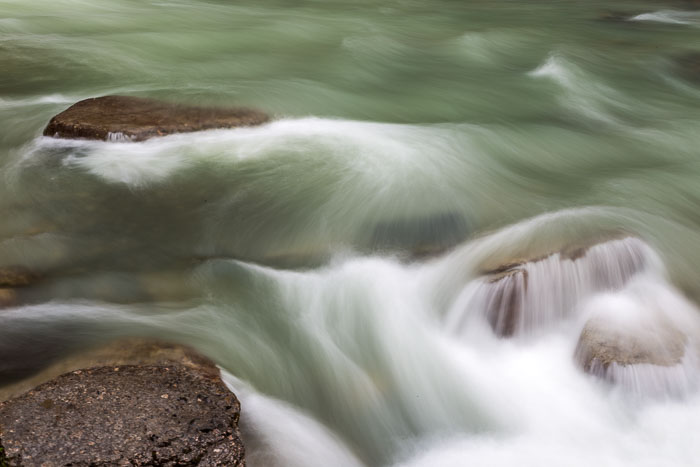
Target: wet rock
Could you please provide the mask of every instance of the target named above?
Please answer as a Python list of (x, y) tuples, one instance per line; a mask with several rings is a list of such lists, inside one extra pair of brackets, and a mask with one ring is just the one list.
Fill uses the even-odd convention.
[(62, 138), (73, 138), (121, 141), (142, 141), (152, 137), (177, 133), (199, 131), (209, 129), (259, 125), (268, 121), (269, 117), (264, 113), (254, 110), (242, 108), (231, 109), (194, 107), (167, 103), (153, 99), (123, 96), (105, 96), (96, 98), (91, 98), (78, 102), (51, 119), (43, 134), (47, 136)]
[[(30, 349), (20, 345), (21, 340), (15, 340), (11, 348), (18, 348), (18, 352), (4, 351), (0, 341), (0, 364), (0, 379), (0, 402), (21, 395), (37, 386), (66, 373), (80, 369), (107, 366), (123, 366), (127, 365), (150, 366), (159, 366), (180, 365), (199, 371), (209, 371), (213, 375), (218, 375), (218, 370), (213, 363), (189, 347), (159, 340), (138, 338), (126, 338), (96, 345), (83, 344), (64, 353), (60, 347), (50, 346), (42, 347), (35, 342), (29, 342), (30, 346), (39, 347), (39, 355), (43, 361), (31, 362)], [(12, 373), (13, 366), (6, 363), (21, 359), (28, 360), (32, 371), (24, 372), (24, 378), (8, 378), (8, 372)]]
[(17, 266), (0, 267), (0, 309), (14, 306), (18, 304), (19, 300), (19, 295), (16, 288), (26, 287), (32, 285), (40, 279), (39, 275), (25, 268)]
[(624, 11), (616, 10), (607, 10), (599, 13), (597, 18), (599, 21), (615, 23), (629, 23), (629, 19), (634, 16), (634, 15)]
[(39, 280), (40, 276), (37, 274), (25, 268), (18, 266), (12, 266), (8, 267), (0, 267), (0, 287), (4, 288), (11, 287), (23, 287), (28, 286)]
[(9, 307), (14, 306), (17, 302), (17, 296), (16, 292), (12, 289), (8, 288), (0, 288), (0, 309)]
[(425, 217), (407, 218), (401, 218), (379, 223), (374, 229), (371, 241), (373, 249), (410, 252), (410, 259), (419, 259), (437, 255), (462, 242), (469, 234), (471, 229), (466, 219), (458, 213), (445, 212)]
[(568, 245), (553, 253), (528, 259), (506, 261), (497, 266), (482, 271), (481, 283), (475, 295), (476, 303), (470, 304), (470, 308), (483, 309), (487, 320), (498, 337), (508, 337), (525, 332), (531, 332), (548, 325), (564, 317), (572, 311), (581, 298), (598, 291), (619, 289), (633, 275), (643, 269), (646, 263), (646, 244), (633, 237), (627, 237), (598, 243), (592, 241)]
[(510, 337), (515, 333), (522, 316), (523, 299), (528, 287), (528, 271), (520, 266), (515, 266), (490, 276), (488, 281), (493, 290), (487, 300), (487, 320), (498, 337)]
[(215, 366), (203, 360), (193, 364), (107, 366), (66, 373), (16, 398), (0, 403), (0, 437), (9, 465), (169, 465), (236, 466), (245, 465), (244, 449), (239, 436), (238, 423), (240, 406), (236, 398), (224, 385)]
[(586, 372), (607, 379), (614, 379), (614, 373), (609, 372), (611, 365), (627, 366), (641, 364), (647, 364), (665, 367), (675, 366), (681, 363), (685, 352), (687, 337), (670, 322), (659, 320), (654, 325), (641, 332), (634, 327), (626, 328), (612, 325), (604, 319), (595, 318), (589, 320), (584, 326), (578, 341), (575, 353), (576, 360)]

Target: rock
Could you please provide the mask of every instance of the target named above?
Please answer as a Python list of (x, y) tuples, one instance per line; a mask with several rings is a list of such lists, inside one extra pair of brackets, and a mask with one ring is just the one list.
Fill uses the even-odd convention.
[(22, 287), (26, 287), (33, 284), (39, 280), (40, 276), (23, 267), (17, 266), (0, 267), (0, 309), (15, 306), (18, 302), (18, 294), (15, 288)]
[(4, 288), (11, 287), (22, 287), (30, 285), (37, 281), (40, 277), (38, 274), (34, 273), (27, 269), (19, 266), (11, 266), (9, 267), (0, 267), (0, 287)]
[(523, 299), (528, 287), (528, 271), (521, 267), (516, 266), (497, 273), (488, 279), (492, 287), (492, 292), (487, 302), (487, 319), (493, 330), (500, 337), (509, 337), (516, 333), (519, 322), (522, 318)]
[(575, 359), (586, 372), (608, 379), (614, 379), (614, 374), (608, 371), (613, 364), (624, 366), (640, 364), (647, 364), (666, 367), (674, 366), (682, 362), (688, 337), (669, 322), (660, 320), (656, 322), (653, 328), (649, 327), (646, 332), (640, 332), (636, 329), (616, 326), (603, 319), (593, 318), (586, 322), (578, 341), (575, 353)]
[(616, 10), (607, 10), (599, 13), (597, 19), (600, 21), (618, 23), (623, 23), (634, 24), (629, 21), (634, 15), (624, 11)]
[[(129, 338), (121, 339), (97, 346), (82, 346), (66, 354), (53, 347), (41, 348), (40, 353), (43, 357), (43, 364), (32, 371), (23, 379), (8, 378), (6, 374), (0, 371), (0, 402), (23, 394), (37, 386), (68, 372), (91, 367), (135, 365), (142, 366), (158, 366), (181, 365), (200, 371), (208, 369), (216, 376), (218, 369), (207, 359), (189, 347), (151, 339)], [(22, 358), (6, 352), (0, 352), (0, 363)], [(27, 349), (20, 346), (20, 355), (24, 354), (26, 359)], [(57, 354), (57, 358), (48, 360), (48, 356)]]
[(581, 299), (598, 291), (619, 289), (635, 274), (644, 268), (647, 260), (646, 253), (648, 246), (632, 236), (619, 239), (604, 241), (600, 243), (587, 242), (568, 245), (548, 255), (502, 262), (500, 265), (481, 271), (480, 284), (475, 295), (476, 303), (469, 306), (483, 310), (487, 320), (496, 335), (500, 337), (508, 337), (537, 330), (567, 316)]
[(375, 226), (371, 240), (372, 249), (376, 250), (409, 252), (411, 260), (417, 260), (435, 256), (448, 250), (467, 238), (471, 230), (470, 226), (464, 216), (455, 212), (445, 212), (428, 216), (400, 218), (382, 222)]
[(245, 466), (244, 451), (238, 428), (240, 404), (219, 378), (219, 371), (211, 362), (188, 349), (177, 346), (164, 346), (144, 343), (147, 360), (164, 361), (180, 354), (183, 362), (151, 365), (112, 365), (66, 373), (20, 396), (0, 404), (0, 443), (10, 465), (162, 465)]
[(0, 288), (0, 309), (9, 307), (14, 306), (17, 302), (17, 296), (16, 292), (12, 289), (6, 288)]
[(123, 96), (105, 96), (96, 98), (91, 98), (78, 102), (51, 119), (43, 134), (50, 137), (88, 139), (114, 141), (142, 141), (152, 137), (177, 133), (199, 131), (209, 129), (259, 125), (270, 120), (267, 115), (259, 111), (242, 108), (232, 109), (193, 107), (163, 102), (154, 99)]

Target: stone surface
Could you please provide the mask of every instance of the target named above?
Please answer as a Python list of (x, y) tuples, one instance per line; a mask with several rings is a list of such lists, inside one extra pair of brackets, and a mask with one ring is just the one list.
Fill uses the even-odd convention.
[(5, 267), (0, 267), (0, 309), (15, 306), (19, 303), (17, 288), (30, 286), (42, 278), (37, 274), (25, 268), (18, 266), (7, 266)]
[[(80, 369), (107, 366), (142, 365), (155, 366), (182, 365), (200, 371), (209, 371), (213, 375), (218, 375), (218, 370), (213, 363), (189, 347), (153, 339), (129, 338), (116, 340), (96, 347), (94, 346), (77, 349), (71, 354), (60, 356), (49, 364), (45, 363), (40, 371), (34, 373), (30, 376), (8, 384), (0, 385), (0, 401), (4, 401), (21, 395), (39, 385), (66, 373)], [(3, 353), (2, 358), (16, 358)], [(3, 373), (0, 371), (0, 382), (3, 382)]]
[(8, 288), (0, 288), (0, 309), (9, 307), (14, 306), (17, 302), (17, 296), (16, 292), (12, 289)]
[(561, 317), (571, 310), (582, 293), (592, 293), (598, 290), (613, 290), (623, 286), (626, 281), (644, 267), (645, 261), (644, 244), (634, 237), (622, 236), (616, 239), (591, 238), (584, 242), (573, 243), (560, 248), (555, 252), (540, 256), (534, 255), (527, 259), (518, 258), (505, 261), (481, 271), (483, 282), (480, 293), (483, 298), (486, 317), (495, 334), (500, 337), (508, 337), (544, 324), (553, 317), (543, 315), (542, 310), (551, 308), (558, 310), (557, 316)]
[(39, 275), (25, 268), (18, 266), (11, 266), (7, 267), (0, 267), (0, 288), (15, 287), (22, 287), (30, 285), (39, 280)]
[(67, 373), (32, 390), (19, 397), (0, 404), (0, 439), (9, 465), (71, 465), (75, 466), (112, 465), (165, 465), (236, 466), (245, 465), (243, 448), (237, 426), (240, 406), (235, 396), (225, 387), (218, 375), (205, 368), (200, 370), (180, 365), (162, 366), (110, 366)]
[(586, 372), (607, 378), (607, 370), (613, 363), (623, 366), (638, 364), (648, 364), (667, 367), (679, 364), (684, 356), (687, 336), (667, 321), (659, 320), (650, 331), (641, 333), (611, 325), (603, 319), (591, 319), (585, 324), (578, 341), (575, 353), (576, 360)]
[(167, 103), (153, 99), (123, 96), (104, 96), (80, 101), (51, 119), (43, 134), (49, 137), (125, 141), (142, 141), (152, 137), (178, 133), (220, 128), (228, 128), (257, 125), (267, 122), (270, 118), (265, 114), (255, 110), (240, 108), (232, 109), (193, 107)]
[[(238, 432), (239, 402), (220, 380), (219, 370), (210, 360), (188, 347), (150, 339), (123, 339), (97, 348), (92, 348), (58, 362), (32, 378), (0, 389), (0, 425), (0, 445), (6, 449), (11, 465), (130, 465), (244, 465), (244, 451)], [(78, 368), (96, 367), (87, 371)]]
[(488, 282), (492, 285), (493, 289), (487, 310), (487, 319), (495, 334), (500, 337), (509, 337), (514, 335), (519, 321), (522, 317), (523, 299), (528, 287), (528, 270), (515, 266), (489, 276)]

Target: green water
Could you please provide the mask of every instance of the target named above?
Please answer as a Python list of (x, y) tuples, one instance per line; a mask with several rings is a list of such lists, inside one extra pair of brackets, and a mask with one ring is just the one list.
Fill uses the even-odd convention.
[[(399, 440), (412, 439), (421, 447), (438, 438), (486, 432), (504, 424), (462, 385), (465, 379), (443, 380), (439, 371), (451, 366), (440, 345), (426, 344), (425, 356), (394, 336), (377, 317), (406, 306), (412, 316), (435, 311), (456, 298), (434, 284), (468, 280), (476, 263), (458, 267), (464, 257), (504, 259), (555, 249), (572, 240), (613, 230), (640, 237), (658, 253), (672, 284), (693, 301), (700, 298), (700, 182), (700, 14), (687, 2), (617, 1), (243, 1), (3, 0), (0, 11), (0, 267), (21, 265), (44, 275), (43, 282), (19, 292), (23, 307), (0, 311), (0, 381), (8, 382), (42, 366), (44, 357), (120, 335), (155, 335), (194, 344), (260, 395), (284, 401), (328, 428), (336, 440), (316, 443), (345, 443), (350, 457), (368, 465), (390, 464), (412, 458)], [(247, 106), (267, 111), (275, 121), (260, 128), (172, 136), (136, 144), (54, 140), (40, 136), (50, 117), (83, 98), (112, 94), (136, 95), (198, 105)], [(415, 419), (405, 384), (418, 379), (444, 398), (429, 405), (435, 416), (427, 423)], [(424, 251), (441, 252), (449, 267), (440, 273), (416, 272), (411, 261)], [(354, 412), (354, 393), (386, 399)], [(504, 231), (488, 249), (468, 243)], [(502, 228), (542, 215), (546, 216), (510, 233)], [(689, 465), (682, 445), (675, 465)], [(406, 336), (417, 337), (418, 329), (407, 325)], [(656, 17), (631, 20), (637, 15), (656, 12)], [(402, 303), (415, 292), (417, 302)], [(295, 464), (282, 456), (279, 465)]]

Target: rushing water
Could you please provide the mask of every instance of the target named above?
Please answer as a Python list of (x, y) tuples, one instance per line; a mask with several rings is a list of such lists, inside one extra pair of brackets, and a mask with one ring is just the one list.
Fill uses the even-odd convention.
[[(25, 266), (45, 276), (37, 285), (19, 291), (21, 305), (0, 311), (0, 384), (28, 375), (59, 356), (122, 336), (153, 336), (190, 344), (215, 360), (243, 403), (242, 427), (250, 465), (544, 466), (693, 466), (700, 437), (700, 380), (698, 376), (700, 317), (700, 54), (700, 13), (683, 1), (387, 1), (2, 0), (0, 14), (0, 266)], [(261, 127), (177, 135), (136, 143), (56, 140), (39, 136), (50, 117), (82, 98), (122, 93), (204, 105), (246, 105), (270, 112), (274, 121)], [(597, 319), (619, 334), (664, 343), (665, 328), (683, 330), (683, 360), (676, 365), (616, 365), (587, 375), (576, 360), (582, 328)], [(504, 263), (537, 258), (506, 278), (483, 275)], [(580, 257), (562, 252), (589, 239), (606, 240)]]

